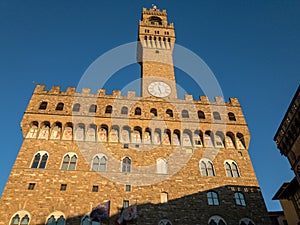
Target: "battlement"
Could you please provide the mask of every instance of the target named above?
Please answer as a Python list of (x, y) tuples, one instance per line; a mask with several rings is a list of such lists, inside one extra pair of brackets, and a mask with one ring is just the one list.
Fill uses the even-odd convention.
[(151, 9), (143, 8), (142, 13), (142, 18), (140, 22), (139, 23), (140, 26), (149, 26), (166, 28), (174, 28), (174, 27), (173, 23), (169, 24), (168, 25), (167, 16), (166, 10), (160, 10), (156, 7), (158, 6), (153, 5), (153, 6)]
[[(136, 91), (128, 91), (127, 95), (121, 96), (121, 90), (113, 90), (111, 95), (107, 94), (105, 89), (98, 89), (97, 93), (91, 93), (91, 88), (82, 88), (81, 92), (77, 92), (75, 87), (67, 87), (66, 91), (61, 91), (61, 86), (52, 86), (51, 90), (47, 90), (45, 85), (38, 84), (34, 90), (34, 94), (51, 95), (71, 96), (76, 97), (88, 97), (99, 98), (97, 97), (106, 98), (119, 98), (131, 100), (131, 99), (138, 100), (142, 100), (142, 97), (136, 95)], [(210, 101), (207, 96), (200, 96), (199, 99), (194, 99), (192, 95), (186, 94), (183, 99), (177, 99), (175, 100), (171, 99), (170, 102), (175, 101), (179, 103), (198, 103), (202, 104), (221, 105), (225, 105), (241, 107), (240, 106), (238, 99), (233, 97), (229, 98), (229, 102), (225, 102), (223, 98), (219, 96), (215, 96), (214, 101)]]
[(167, 14), (166, 10), (161, 10), (156, 7), (158, 6), (153, 5), (153, 7), (149, 9), (145, 8), (143, 8), (142, 13), (145, 14), (160, 16), (167, 16)]

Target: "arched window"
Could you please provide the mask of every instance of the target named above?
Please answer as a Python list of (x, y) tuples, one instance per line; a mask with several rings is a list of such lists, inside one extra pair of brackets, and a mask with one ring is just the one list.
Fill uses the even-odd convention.
[(119, 127), (115, 125), (114, 126), (113, 125), (109, 135), (109, 141), (112, 142), (118, 142), (119, 140)]
[(77, 125), (75, 131), (75, 140), (78, 141), (84, 141), (85, 135), (85, 125), (81, 123)]
[(225, 165), (226, 173), (228, 177), (233, 177), (233, 176), (230, 163), (226, 162)]
[(112, 113), (112, 107), (113, 106), (109, 105), (107, 107), (106, 105), (105, 113), (110, 114)]
[(198, 113), (198, 118), (201, 119), (205, 119), (205, 115), (203, 111), (199, 110)]
[(75, 170), (76, 166), (77, 156), (75, 155), (74, 154), (71, 158), (69, 165), (69, 170)]
[(213, 112), (213, 118), (216, 120), (221, 120), (221, 116), (220, 116), (219, 112)]
[(168, 162), (164, 159), (158, 158), (160, 159), (157, 159), (156, 163), (157, 173), (160, 174), (167, 174), (168, 167), (167, 163)]
[(37, 121), (33, 121), (30, 126), (29, 132), (27, 133), (26, 138), (35, 138), (37, 137), (38, 129), (38, 123)]
[(48, 121), (46, 121), (41, 124), (41, 128), (38, 136), (38, 139), (43, 139), (48, 140), (49, 136), (50, 124)]
[(121, 142), (124, 143), (130, 143), (130, 127), (126, 126), (125, 125), (122, 129), (121, 134)]
[(211, 192), (207, 192), (207, 199), (208, 205), (219, 205), (219, 203), (218, 194), (216, 192), (210, 191)]
[(182, 110), (182, 118), (189, 118), (189, 112), (186, 110)]
[(87, 130), (86, 135), (86, 141), (93, 141), (93, 143), (96, 139), (96, 134), (97, 126), (94, 124), (90, 124)]
[(235, 162), (227, 160), (226, 162), (225, 160), (225, 167), (226, 173), (228, 177), (240, 177), (240, 176), (237, 165)]
[(61, 102), (57, 104), (56, 109), (58, 111), (62, 111), (64, 107), (64, 103)]
[(157, 145), (160, 145), (161, 143), (161, 131), (159, 129), (155, 129), (153, 137), (153, 143)]
[(51, 215), (48, 219), (46, 225), (65, 225), (66, 220), (65, 219), (63, 215), (59, 216), (57, 214), (55, 215)]
[(143, 136), (143, 140), (144, 144), (151, 144), (152, 140), (151, 135), (151, 129), (150, 128), (146, 128)]
[(62, 165), (61, 169), (64, 170), (75, 170), (76, 166), (77, 159), (77, 155), (74, 153), (69, 153), (64, 156)]
[(255, 224), (251, 219), (247, 218), (243, 218), (239, 221), (239, 225), (255, 225)]
[(56, 220), (53, 214), (47, 221), (46, 225), (56, 225)]
[(226, 148), (231, 149), (235, 148), (234, 143), (234, 137), (233, 133), (229, 132), (227, 132), (225, 137), (226, 147)]
[(140, 107), (136, 107), (135, 110), (135, 115), (141, 115), (141, 108)]
[(39, 168), (45, 168), (46, 166), (47, 161), (48, 157), (47, 153), (46, 155), (45, 153), (42, 157), (42, 159), (40, 163)]
[(157, 115), (157, 109), (153, 108), (150, 110), (150, 112), (151, 114), (156, 117)]
[(81, 104), (77, 103), (73, 105), (72, 111), (75, 112), (79, 112), (80, 110), (80, 105)]
[(218, 131), (217, 130), (215, 137), (215, 146), (218, 148), (224, 148), (224, 134), (222, 132)]
[(95, 171), (105, 172), (106, 170), (107, 161), (107, 157), (105, 155), (101, 154), (100, 155), (96, 155), (93, 159), (92, 170)]
[(51, 132), (50, 139), (55, 140), (59, 140), (61, 137), (62, 124), (59, 122), (57, 122), (53, 124), (52, 127)]
[(162, 219), (164, 220), (160, 220), (158, 224), (159, 225), (172, 225), (171, 221), (170, 221), (167, 219)]
[(96, 113), (97, 109), (97, 105), (93, 104), (91, 106), (90, 104), (89, 112), (92, 113)]
[(169, 117), (173, 117), (173, 111), (171, 109), (167, 109), (166, 112), (167, 115), (169, 115)]
[(152, 16), (148, 19), (151, 24), (160, 25), (162, 25), (162, 19), (160, 17), (154, 16)]
[(141, 137), (142, 129), (139, 127), (134, 127), (134, 130), (133, 130), (131, 138), (132, 138), (132, 143), (141, 143), (141, 139), (142, 141)]
[(22, 219), (20, 224), (23, 225), (28, 225), (29, 224), (29, 220), (30, 220), (28, 216), (29, 215), (25, 215)]
[(45, 110), (47, 107), (48, 103), (45, 101), (41, 102), (41, 103), (39, 107), (40, 110)]
[[(45, 168), (47, 162), (48, 156), (47, 152), (41, 151), (39, 152), (35, 155), (32, 163), (31, 168)], [(41, 156), (42, 154), (42, 158)]]
[(28, 212), (23, 210), (21, 211), (19, 211), (13, 215), (11, 219), (9, 224), (12, 225), (28, 225), (30, 221), (30, 216)]
[(128, 114), (128, 107), (124, 106), (123, 106), (121, 110), (121, 114), (126, 115)]
[(98, 141), (102, 142), (106, 142), (107, 141), (108, 133), (108, 126), (104, 124), (103, 123), (100, 127), (100, 129), (98, 131)]
[(197, 129), (194, 133), (194, 145), (197, 146), (203, 146), (202, 139), (202, 132), (198, 130)]
[(215, 176), (215, 174), (213, 164), (210, 160), (206, 159), (201, 159), (200, 164), (200, 169), (202, 176)]
[(67, 155), (63, 158), (63, 161), (62, 168), (60, 169), (64, 170), (68, 170), (70, 161), (70, 157), (71, 156)]
[(62, 139), (65, 140), (72, 140), (73, 138), (73, 124), (69, 122), (68, 124), (67, 122), (64, 128)]
[(192, 145), (191, 136), (191, 132), (188, 130), (184, 130), (182, 137), (183, 143), (182, 141), (183, 146), (190, 146)]
[(123, 173), (127, 173), (131, 172), (131, 159), (129, 157), (125, 157), (124, 159), (123, 157), (122, 164), (122, 171)]
[(229, 120), (232, 121), (236, 121), (236, 118), (234, 113), (230, 112), (229, 111), (228, 116)]
[(243, 193), (239, 192), (235, 192), (234, 195), (234, 197), (236, 205), (242, 206), (246, 206), (246, 203), (245, 198)]
[(20, 221), (20, 219), (19, 215), (15, 215), (11, 220), (11, 223), (9, 224), (14, 225), (19, 225)]
[(57, 221), (57, 225), (65, 225), (65, 219), (62, 215)]
[(173, 135), (173, 145), (177, 145), (176, 146), (180, 145), (181, 140), (180, 139), (180, 131), (178, 130), (174, 130)]
[(45, 166), (48, 156), (46, 153), (43, 155), (43, 161), (44, 161), (42, 167), (40, 167), (41, 157), (40, 153), (37, 153), (34, 158), (31, 168), (44, 168), (43, 166)]
[(215, 215), (211, 217), (210, 217), (208, 221), (208, 225), (227, 225), (227, 224), (223, 218), (219, 216)]
[(213, 135), (211, 131), (206, 131), (204, 137), (205, 143), (205, 147), (214, 147), (213, 140)]

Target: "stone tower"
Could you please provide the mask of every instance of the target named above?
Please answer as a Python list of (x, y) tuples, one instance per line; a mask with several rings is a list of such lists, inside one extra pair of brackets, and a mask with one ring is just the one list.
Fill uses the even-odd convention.
[(176, 98), (176, 83), (174, 73), (173, 59), (172, 56), (175, 40), (175, 33), (173, 24), (168, 24), (166, 10), (159, 11), (154, 5), (154, 8), (148, 10), (144, 8), (142, 12), (142, 18), (139, 24), (139, 35), (138, 39), (140, 43), (138, 47), (138, 61), (141, 65), (142, 85), (141, 84), (142, 91), (141, 91), (143, 98), (152, 95), (163, 98)]
[[(90, 89), (86, 88), (78, 92), (72, 86), (63, 91), (57, 85), (46, 91), (44, 85), (37, 85), (30, 100), (21, 123), (24, 139), (0, 201), (0, 225), (8, 224), (53, 225), (76, 224), (80, 225), (113, 224), (127, 220), (127, 224), (184, 225), (209, 224), (228, 225), (234, 224), (247, 225), (269, 224), (266, 209), (248, 152), (250, 134), (238, 99), (231, 97), (227, 103), (220, 96), (211, 101), (204, 95), (197, 100), (187, 94), (184, 99), (177, 99), (176, 88), (172, 56), (175, 39), (174, 26), (168, 23), (166, 11), (154, 7), (150, 9), (143, 9), (139, 29), (138, 61), (141, 65), (142, 89), (142, 96), (136, 96), (134, 92), (128, 92), (127, 96), (121, 95), (120, 91), (115, 91), (109, 96), (103, 89), (99, 89), (97, 94), (90, 93)], [(96, 216), (97, 209), (102, 209)]]

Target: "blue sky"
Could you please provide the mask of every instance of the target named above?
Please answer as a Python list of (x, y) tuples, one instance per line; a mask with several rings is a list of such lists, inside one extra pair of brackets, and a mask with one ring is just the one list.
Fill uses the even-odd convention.
[[(237, 97), (241, 103), (252, 137), (249, 151), (268, 209), (273, 210), (281, 210), (279, 202), (270, 200), (283, 182), (291, 180), (293, 176), (286, 158), (280, 155), (273, 140), (274, 135), (300, 82), (300, 1), (188, 1), (132, 1), (127, 0), (117, 1), (32, 1), (0, 0), (0, 85), (1, 111), (0, 122), (2, 126), (0, 146), (0, 193), (1, 193), (23, 140), (20, 125), (21, 120), (36, 83), (45, 84), (49, 89), (53, 85), (60, 85), (64, 89), (69, 86), (76, 86), (84, 72), (95, 59), (107, 51), (120, 45), (137, 40), (138, 21), (141, 16), (142, 7), (150, 7), (153, 2), (161, 9), (167, 9), (169, 20), (175, 24), (177, 43), (189, 49), (202, 58), (214, 73), (221, 86), (226, 101), (230, 97)], [(106, 86), (108, 94), (114, 89), (120, 89), (129, 82), (140, 77), (140, 65), (132, 65), (118, 72)], [(191, 85), (187, 75), (176, 69), (177, 81), (188, 93), (193, 94), (196, 99), (203, 94), (195, 85)]]

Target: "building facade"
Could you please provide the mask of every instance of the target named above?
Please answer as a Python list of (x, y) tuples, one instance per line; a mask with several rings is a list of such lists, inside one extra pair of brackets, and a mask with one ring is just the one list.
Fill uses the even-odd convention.
[[(174, 26), (167, 21), (167, 12), (154, 6), (150, 9), (143, 9), (142, 18), (139, 24), (139, 40), (137, 58), (141, 66), (141, 96), (136, 96), (133, 91), (124, 96), (118, 90), (109, 95), (103, 89), (99, 89), (97, 94), (93, 94), (87, 87), (78, 92), (72, 86), (63, 91), (57, 85), (46, 91), (44, 85), (37, 85), (30, 100), (21, 123), (24, 140), (9, 177), (0, 202), (0, 225), (75, 224), (109, 224), (120, 223), (127, 218), (127, 224), (155, 224), (162, 225), (191, 224), (228, 225), (234, 224), (245, 225), (265, 225), (270, 223), (265, 205), (248, 152), (250, 135), (238, 98), (230, 98), (228, 102), (217, 96), (214, 101), (209, 101), (208, 97), (202, 96), (197, 101), (190, 95), (186, 95), (184, 99), (177, 99), (173, 60), (172, 56), (175, 40)], [(97, 221), (90, 215), (95, 207), (108, 202), (110, 207), (109, 217)], [(126, 207), (132, 209), (133, 216), (124, 215)]]
[(279, 128), (276, 133), (274, 139), (281, 154), (288, 158), (288, 160), (291, 166), (291, 170), (294, 172), (295, 176), (293, 180), (289, 182), (285, 182), (279, 189), (273, 198), (275, 200), (280, 200), (281, 205), (283, 209), (288, 222), (288, 224), (300, 224), (300, 85), (294, 97), (291, 102), (289, 107), (281, 123)]
[(271, 220), (271, 224), (274, 225), (288, 225), (287, 221), (284, 215), (284, 212), (282, 211), (273, 211), (268, 213)]

